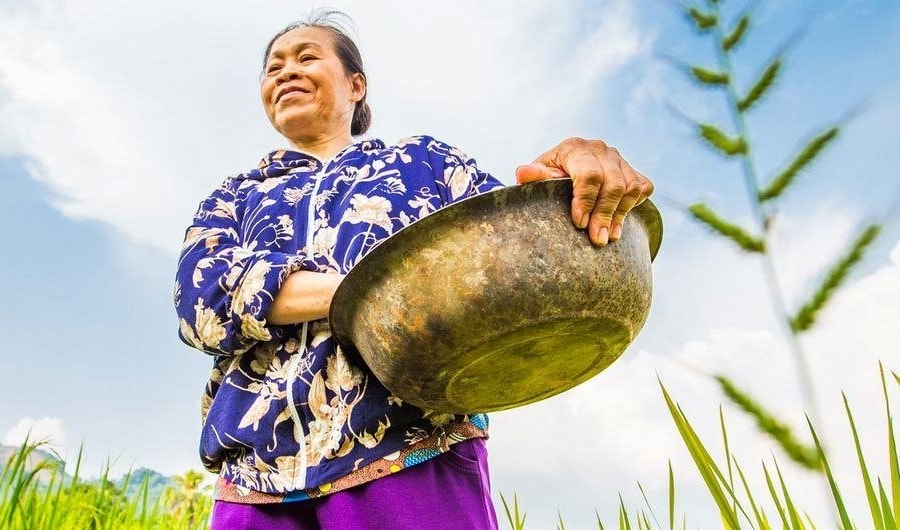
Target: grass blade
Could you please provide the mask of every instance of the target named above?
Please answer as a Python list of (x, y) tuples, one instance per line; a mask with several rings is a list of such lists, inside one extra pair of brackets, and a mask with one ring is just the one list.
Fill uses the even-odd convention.
[(849, 251), (830, 269), (822, 283), (810, 299), (801, 307), (796, 316), (791, 319), (790, 326), (794, 332), (800, 332), (810, 329), (813, 325), (818, 314), (829, 300), (835, 291), (846, 279), (852, 269), (862, 258), (865, 251), (881, 232), (881, 226), (877, 224), (871, 224), (856, 238)]
[[(657, 526), (662, 527), (654, 512), (647, 496), (640, 482), (637, 482), (637, 485), (645, 503), (645, 504)], [(647, 521), (648, 525), (648, 529), (653, 527), (649, 525), (649, 521)]]
[(783, 524), (783, 528), (790, 528), (790, 526), (784, 508), (775, 488), (769, 472), (764, 463), (763, 465), (763, 469), (768, 489), (777, 511)]
[(765, 247), (764, 242), (760, 239), (751, 235), (741, 227), (735, 224), (725, 220), (716, 214), (707, 206), (703, 203), (697, 203), (688, 207), (689, 213), (697, 220), (704, 224), (715, 232), (729, 239), (742, 249), (748, 252), (755, 252), (760, 253), (765, 251)]
[(771, 530), (769, 525), (762, 512), (759, 510), (745, 477), (740, 466), (739, 466), (735, 460), (734, 464), (745, 491), (759, 529), (762, 530)]
[(695, 6), (690, 6), (686, 11), (687, 16), (692, 20), (698, 30), (705, 33), (716, 26), (718, 20), (716, 14), (702, 11)]
[(838, 487), (830, 468), (825, 454), (811, 421), (807, 415), (807, 423), (816, 448), (818, 452), (821, 463), (829, 483), (834, 501), (840, 517), (844, 530), (853, 530), (853, 526), (851, 522)]
[(718, 70), (714, 70), (699, 66), (691, 66), (689, 70), (694, 79), (702, 85), (717, 86), (727, 85), (729, 81), (729, 77), (727, 73)]
[(742, 136), (730, 137), (716, 127), (710, 124), (702, 124), (697, 124), (700, 136), (712, 147), (725, 156), (747, 155), (748, 151), (748, 146), (745, 140)]
[(687, 447), (690, 454), (708, 489), (720, 511), (723, 519), (731, 529), (739, 529), (737, 514), (733, 510), (723, 489), (724, 481), (719, 481), (716, 475), (722, 475), (706, 451), (696, 434), (690, 426), (687, 419), (671, 398), (660, 380), (660, 384), (668, 408), (679, 432)]
[(630, 521), (621, 494), (619, 494), (620, 505), (619, 516), (619, 524), (620, 530), (631, 530)]
[(765, 94), (773, 85), (780, 71), (782, 64), (781, 58), (779, 57), (770, 63), (759, 77), (753, 84), (744, 98), (740, 99), (737, 103), (738, 110), (742, 113), (747, 111), (762, 98)]
[(741, 42), (750, 24), (750, 18), (748, 13), (744, 13), (731, 31), (723, 38), (721, 46), (723, 51), (728, 52), (730, 51)]
[(668, 464), (668, 501), (669, 511), (669, 530), (674, 530), (675, 500), (675, 496), (674, 477), (671, 462), (669, 459)]
[[(732, 462), (732, 457), (729, 446), (727, 432), (724, 419), (723, 408), (720, 403), (719, 410), (719, 417), (725, 455), (728, 467), (727, 469), (728, 473), (728, 483), (732, 491), (735, 490), (734, 486)], [(733, 506), (733, 511), (737, 512), (736, 500)]]
[(803, 530), (803, 525), (799, 517), (799, 515), (791, 498), (779, 467), (776, 460), (774, 464), (775, 465), (777, 474), (782, 490), (784, 502), (790, 518), (791, 526), (792, 530)]
[(893, 507), (892, 513), (894, 521), (900, 521), (900, 464), (898, 460), (897, 446), (893, 428), (892, 417), (883, 364), (879, 361), (879, 367), (887, 418), (889, 461)]
[(640, 509), (638, 520), (641, 521), (641, 525), (642, 527), (648, 529), (646, 530), (650, 530), (653, 528), (643, 509), (641, 511)]
[(520, 530), (524, 529), (525, 518), (524, 514), (520, 516), (520, 512), (516, 493), (514, 493), (513, 506), (513, 510), (511, 513), (509, 505), (502, 493), (500, 495), (502, 504), (504, 508), (506, 516), (511, 528), (514, 530)]
[(875, 530), (884, 530), (884, 524), (879, 505), (879, 502), (874, 490), (865, 460), (862, 451), (858, 433), (846, 395), (842, 393), (844, 405), (854, 440), (859, 466), (861, 472), (866, 495), (873, 521)]
[(882, 514), (885, 525), (885, 530), (897, 530), (896, 522), (893, 516), (889, 500), (884, 489), (880, 479), (878, 481), (879, 493), (882, 509)]
[(600, 517), (598, 512), (595, 509), (595, 516), (598, 528), (598, 530), (605, 530), (605, 528)]
[(839, 132), (839, 127), (832, 127), (824, 132), (820, 133), (807, 143), (800, 152), (787, 167), (780, 172), (765, 189), (758, 193), (758, 197), (761, 202), (765, 202), (779, 197), (790, 184), (794, 182), (795, 178), (799, 172), (810, 164), (837, 136)]

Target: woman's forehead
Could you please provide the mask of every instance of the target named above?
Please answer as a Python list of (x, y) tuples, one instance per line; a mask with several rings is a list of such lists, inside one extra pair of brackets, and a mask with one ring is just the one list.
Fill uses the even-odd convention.
[(287, 54), (295, 52), (302, 48), (309, 47), (318, 47), (324, 49), (329, 49), (331, 44), (332, 38), (329, 31), (323, 28), (315, 27), (299, 27), (291, 30), (280, 36), (273, 43), (268, 57), (281, 57)]

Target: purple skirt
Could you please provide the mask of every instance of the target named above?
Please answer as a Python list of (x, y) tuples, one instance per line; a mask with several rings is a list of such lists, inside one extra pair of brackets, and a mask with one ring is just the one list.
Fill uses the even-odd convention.
[(353, 530), (357, 529), (424, 530), (432, 529), (449, 530), (497, 530), (497, 519), (491, 499), (486, 447), (483, 439), (477, 438), (450, 445), (450, 451), (422, 463), (365, 484), (319, 498), (278, 504), (241, 504), (216, 501), (211, 518), (211, 530)]

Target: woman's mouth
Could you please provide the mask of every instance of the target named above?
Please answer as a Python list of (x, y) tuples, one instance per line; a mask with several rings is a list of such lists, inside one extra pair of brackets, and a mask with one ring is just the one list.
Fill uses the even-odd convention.
[(299, 97), (304, 94), (308, 94), (308, 91), (298, 87), (288, 87), (279, 92), (276, 98), (276, 103), (277, 103), (283, 100)]

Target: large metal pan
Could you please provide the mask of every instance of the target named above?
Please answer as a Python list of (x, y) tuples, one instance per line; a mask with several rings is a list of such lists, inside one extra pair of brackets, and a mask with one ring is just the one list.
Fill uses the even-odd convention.
[(421, 408), (443, 412), (470, 413), (501, 410), (531, 403), (560, 393), (596, 375), (617, 359), (634, 339), (646, 320), (651, 302), (651, 264), (661, 243), (662, 223), (658, 209), (647, 199), (627, 216), (621, 239), (604, 247), (592, 247), (585, 232), (574, 227), (570, 220), (572, 184), (567, 178), (504, 188), (465, 200), (438, 211), (397, 232), (364, 257), (343, 280), (333, 298), (330, 320), (334, 337), (345, 350), (358, 353), (377, 378), (398, 397)]

